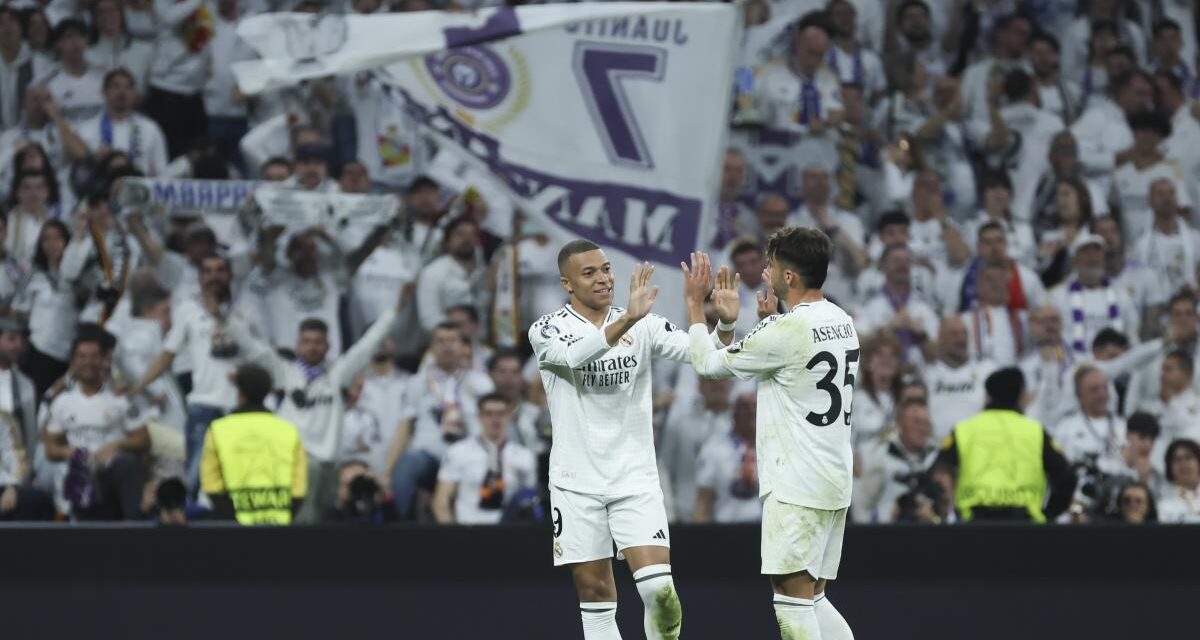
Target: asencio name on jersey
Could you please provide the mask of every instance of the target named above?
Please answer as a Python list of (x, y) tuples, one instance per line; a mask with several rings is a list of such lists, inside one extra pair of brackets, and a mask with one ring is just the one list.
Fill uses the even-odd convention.
[(813, 343), (825, 342), (831, 340), (842, 340), (857, 337), (852, 323), (846, 323), (844, 324), (811, 328)]

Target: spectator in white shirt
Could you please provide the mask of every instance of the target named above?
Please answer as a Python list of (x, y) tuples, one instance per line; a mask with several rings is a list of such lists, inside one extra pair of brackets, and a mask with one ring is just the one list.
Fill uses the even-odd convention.
[(1154, 180), (1149, 186), (1149, 199), (1153, 217), (1147, 230), (1127, 237), (1138, 238), (1133, 253), (1140, 262), (1148, 266), (1167, 292), (1175, 292), (1186, 286), (1194, 289), (1196, 285), (1196, 270), (1200, 263), (1200, 234), (1187, 224), (1177, 200), (1177, 186), (1174, 180), (1165, 177)]
[(734, 402), (731, 432), (712, 434), (700, 449), (696, 464), (696, 491), (692, 522), (727, 524), (761, 521), (762, 503), (759, 498), (759, 488), (756, 453), (756, 412), (757, 396), (754, 392), (738, 395)]
[(23, 272), (27, 272), (31, 269), (34, 256), (37, 250), (40, 231), (43, 224), (52, 217), (49, 208), (50, 190), (49, 177), (44, 170), (37, 172), (22, 172), (14, 176), (15, 187), (6, 214), (7, 222), (5, 252), (8, 257), (12, 258)]
[(542, 418), (543, 410), (527, 399), (527, 383), (522, 374), (522, 362), (518, 352), (499, 348), (487, 361), (487, 373), (493, 383), (495, 391), (506, 399), (513, 408), (512, 424), (509, 435), (515, 441), (539, 456), (548, 452), (550, 436), (548, 422)]
[(1125, 249), (1125, 239), (1121, 234), (1118, 222), (1111, 216), (1106, 215), (1093, 220), (1091, 227), (1093, 232), (1102, 237), (1106, 242), (1105, 263), (1106, 273), (1119, 289), (1123, 290), (1133, 302), (1141, 319), (1144, 337), (1160, 325), (1159, 319), (1163, 313), (1170, 296), (1170, 291), (1165, 281), (1160, 279), (1153, 269), (1141, 260), (1129, 256)]
[(343, 392), (343, 400), (345, 408), (338, 458), (339, 462), (360, 461), (366, 464), (373, 474), (382, 476), (386, 466), (387, 451), (399, 422), (385, 423), (384, 418), (370, 406), (363, 402), (363, 391), (365, 387), (365, 375), (358, 375)]
[(38, 236), (38, 248), (34, 256), (32, 274), (21, 290), (14, 304), (14, 309), (22, 314), (30, 328), (30, 344), (25, 363), (25, 371), (34, 382), (38, 399), (56, 381), (66, 373), (67, 363), (79, 313), (76, 303), (76, 292), (63, 276), (60, 267), (71, 235), (66, 226), (58, 220), (50, 220), (43, 225)]
[(1184, 85), (1191, 89), (1197, 81), (1196, 70), (1191, 58), (1186, 54), (1195, 54), (1194, 31), (1190, 45), (1190, 51), (1186, 51), (1181, 23), (1165, 17), (1152, 25), (1153, 35), (1151, 46), (1152, 56), (1147, 67), (1157, 72), (1168, 72), (1181, 79)]
[(208, 137), (216, 143), (224, 159), (232, 163), (243, 175), (247, 175), (247, 169), (239, 147), (239, 142), (248, 130), (248, 99), (238, 90), (231, 66), (235, 62), (251, 59), (254, 51), (236, 34), (236, 29), (245, 12), (246, 0), (217, 0), (214, 21), (214, 34), (211, 46), (212, 54), (211, 72), (204, 87), (204, 103), (208, 121)]
[(150, 64), (154, 53), (150, 44), (134, 40), (125, 28), (124, 18), (120, 0), (99, 0), (92, 6), (93, 22), (96, 32), (95, 40), (86, 53), (86, 60), (90, 66), (104, 73), (120, 68), (128, 70), (135, 81), (135, 88), (138, 93), (144, 96)]
[[(902, 383), (901, 345), (893, 333), (886, 331), (879, 331), (869, 335), (863, 344), (860, 370), (864, 372), (855, 387), (853, 404), (854, 410), (854, 443), (856, 450), (867, 442), (878, 437), (892, 422)], [(859, 328), (860, 335), (868, 335)]]
[(339, 191), (338, 183), (328, 177), (328, 161), (330, 150), (325, 144), (304, 144), (296, 148), (293, 175), (284, 183), (303, 191), (334, 193)]
[(893, 245), (885, 249), (879, 264), (885, 278), (885, 282), (880, 292), (865, 303), (856, 316), (857, 327), (860, 333), (867, 334), (880, 329), (886, 329), (894, 334), (902, 346), (901, 356), (907, 362), (917, 364), (923, 362), (923, 351), (937, 331), (938, 317), (932, 307), (916, 295), (912, 287), (912, 252), (907, 246)]
[(855, 483), (855, 520), (861, 522), (894, 523), (898, 516), (897, 499), (915, 490), (924, 480), (938, 454), (938, 448), (931, 436), (930, 410), (926, 404), (918, 401), (909, 401), (898, 407), (895, 430), (884, 440), (871, 442), (862, 450), (861, 475)]
[(1073, 380), (1075, 394), (1079, 407), (1077, 411), (1058, 423), (1055, 429), (1055, 440), (1062, 445), (1064, 455), (1074, 464), (1091, 463), (1118, 454), (1126, 439), (1126, 429), (1125, 420), (1110, 409), (1110, 386), (1108, 377), (1094, 366), (1084, 365), (1076, 370)]
[[(105, 384), (108, 374), (99, 336), (93, 333), (77, 337), (71, 349), (71, 369), (77, 386), (58, 395), (50, 406), (43, 436), (47, 458), (52, 461), (69, 462), (72, 469), (65, 482), (64, 492), (75, 507), (74, 515), (79, 518), (118, 519), (140, 519), (144, 477), (142, 454), (149, 449), (150, 439), (144, 417), (134, 410), (126, 398), (115, 394)], [(95, 476), (83, 484), (91, 486), (80, 491), (73, 481), (74, 473), (91, 475)]]
[(1030, 68), (1028, 61), (1024, 58), (1033, 29), (1030, 18), (1019, 13), (1015, 13), (1000, 18), (996, 23), (993, 35), (994, 41), (992, 54), (970, 65), (963, 74), (961, 89), (968, 122), (986, 121), (988, 117), (989, 101), (989, 93), (992, 83), (1009, 72), (1018, 69), (1029, 72)]
[(924, 0), (903, 0), (896, 5), (895, 11), (896, 47), (903, 52), (911, 52), (916, 55), (928, 72), (930, 79), (935, 79), (947, 75), (950, 62), (946, 53), (935, 36), (934, 19), (930, 4)]
[(1185, 209), (1190, 207), (1189, 193), (1184, 183), (1182, 170), (1164, 157), (1162, 150), (1163, 143), (1171, 134), (1171, 125), (1167, 117), (1156, 112), (1149, 111), (1131, 115), (1128, 120), (1134, 135), (1134, 144), (1126, 162), (1118, 167), (1114, 173), (1114, 183), (1115, 195), (1120, 207), (1123, 232), (1129, 238), (1141, 237), (1151, 225), (1151, 206), (1149, 195), (1155, 182), (1165, 178), (1175, 184), (1175, 199), (1178, 207)]
[(953, 296), (946, 296), (956, 303), (954, 310), (963, 312), (972, 308), (978, 295), (976, 283), (980, 268), (987, 264), (996, 265), (1009, 272), (1009, 308), (1026, 310), (1041, 306), (1046, 301), (1046, 293), (1038, 276), (1030, 269), (1010, 257), (1007, 229), (999, 222), (992, 220), (980, 225), (975, 235), (978, 257), (972, 260), (957, 281), (958, 286)]
[[(1173, 162), (1183, 173), (1189, 189), (1189, 197), (1192, 202), (1200, 201), (1200, 117), (1200, 101), (1189, 100), (1185, 93), (1185, 89), (1179, 78), (1169, 73), (1160, 71), (1154, 77), (1160, 110), (1170, 118), (1172, 132), (1169, 138), (1165, 141), (1163, 150), (1167, 160)], [(1200, 79), (1196, 84), (1200, 88)]]
[(932, 415), (933, 437), (937, 443), (947, 437), (958, 423), (979, 413), (984, 407), (985, 398), (984, 381), (997, 367), (990, 361), (970, 358), (969, 336), (965, 322), (960, 315), (952, 315), (943, 319), (939, 328), (936, 351), (938, 358), (921, 372), (927, 387), (929, 404), (937, 409)]
[[(1001, 108), (999, 95), (989, 96), (989, 121), (972, 123), (974, 137), (981, 143), (989, 165), (1004, 172), (1010, 178), (1008, 188), (1013, 209), (1009, 215), (1026, 223), (1032, 218), (1030, 209), (1038, 179), (1047, 172), (1050, 158), (1049, 150), (1056, 134), (1064, 130), (1065, 125), (1059, 117), (1041, 108), (1036, 87), (1031, 76), (1022, 70), (1013, 70), (1003, 79), (1003, 98), (1009, 103)], [(980, 194), (987, 186), (981, 185)]]
[(232, 287), (232, 271), (229, 259), (214, 255), (202, 259), (199, 274), (201, 297), (183, 300), (173, 311), (172, 326), (163, 343), (163, 349), (129, 390), (131, 397), (149, 387), (157, 378), (170, 371), (177, 355), (183, 352), (190, 357), (192, 364), (192, 388), (187, 397), (187, 419), (184, 427), (187, 482), (192, 493), (198, 491), (201, 452), (209, 424), (235, 407), (237, 396), (230, 379), (240, 361), (238, 348), (225, 334), (222, 328), (227, 318), (236, 317), (244, 321), (244, 312), (235, 303)]
[(56, 26), (54, 40), (59, 62), (59, 68), (37, 81), (45, 84), (67, 120), (76, 125), (96, 115), (104, 106), (101, 91), (103, 78), (101, 70), (90, 67), (85, 58), (87, 43), (87, 28), (81, 21), (72, 18), (64, 20)]
[(103, 82), (104, 110), (98, 115), (79, 124), (76, 130), (94, 156), (104, 156), (113, 151), (119, 151), (126, 154), (131, 164), (147, 175), (153, 176), (162, 172), (168, 163), (167, 152), (167, 142), (162, 131), (154, 121), (134, 111), (137, 101), (136, 85), (132, 74), (122, 67), (105, 74)]
[(1193, 524), (1200, 523), (1200, 444), (1193, 440), (1175, 440), (1169, 445), (1165, 454), (1166, 478), (1168, 484), (1159, 495), (1158, 509), (1160, 522), (1170, 524)]
[(1134, 52), (1139, 62), (1145, 62), (1147, 50), (1145, 34), (1135, 22), (1124, 18), (1120, 11), (1125, 3), (1121, 0), (1091, 0), (1087, 6), (1087, 11), (1081, 13), (1069, 27), (1064, 38), (1071, 72), (1078, 73), (1084, 66), (1088, 52), (1088, 44), (1091, 40), (1097, 23), (1104, 23), (1111, 29), (1116, 40), (1128, 47)]
[(761, 245), (750, 238), (742, 238), (732, 245), (729, 255), (733, 270), (740, 278), (741, 291), (739, 297), (740, 306), (736, 329), (737, 335), (745, 336), (756, 327), (759, 321), (757, 310), (757, 294), (764, 283), (763, 272), (766, 266)]
[(1049, 31), (1039, 30), (1034, 33), (1030, 40), (1028, 54), (1035, 82), (1039, 103), (1043, 109), (1057, 117), (1063, 122), (1069, 124), (1082, 112), (1081, 88), (1074, 78), (1067, 78), (1061, 73), (1059, 40)]
[(961, 314), (969, 334), (971, 360), (989, 360), (1001, 367), (1011, 367), (1016, 365), (1025, 353), (1029, 342), (1027, 313), (1023, 310), (1011, 308), (1009, 301), (1009, 279), (1012, 273), (1004, 266), (989, 262), (980, 268), (977, 277), (978, 300), (974, 308)]
[(405, 210), (407, 214), (404, 239), (420, 259), (420, 265), (424, 266), (438, 256), (442, 246), (443, 231), (435, 224), (442, 211), (442, 189), (432, 178), (421, 176), (413, 180), (407, 189)]
[(799, 209), (794, 217), (794, 224), (821, 228), (833, 242), (833, 252), (824, 289), (830, 297), (847, 302), (854, 298), (854, 283), (860, 272), (869, 266), (869, 259), (863, 248), (865, 234), (862, 223), (857, 216), (834, 205), (829, 171), (822, 164), (811, 164), (802, 171), (802, 192), (805, 204)]
[(427, 333), (446, 319), (447, 310), (458, 305), (471, 305), (479, 309), (485, 308), (486, 297), (485, 282), (486, 270), (478, 254), (478, 225), (467, 218), (458, 218), (445, 225), (443, 246), (444, 254), (424, 267), (417, 279), (416, 299), (421, 329)]
[(167, 139), (169, 156), (175, 158), (187, 152), (194, 141), (207, 135), (207, 115), (204, 108), (203, 91), (208, 76), (211, 59), (210, 41), (213, 34), (213, 22), (205, 0), (154, 0), (154, 14), (157, 21), (157, 34), (155, 40), (155, 51), (148, 82), (150, 89), (145, 102), (145, 110), (161, 127)]
[(1098, 97), (1071, 127), (1079, 146), (1080, 157), (1089, 186), (1100, 193), (1107, 194), (1112, 184), (1112, 172), (1130, 159), (1134, 152), (1134, 137), (1128, 123), (1128, 116), (1153, 108), (1153, 86), (1149, 78), (1141, 73), (1123, 74), (1112, 79), (1106, 97)]
[(927, 170), (918, 172), (913, 183), (910, 200), (911, 223), (909, 230), (911, 247), (916, 258), (925, 260), (937, 266), (961, 267), (971, 255), (970, 247), (965, 243), (959, 230), (949, 216), (942, 188), (942, 178), (936, 171)]
[[(1166, 306), (1166, 321), (1168, 329), (1168, 341), (1171, 347), (1188, 355), (1194, 360), (1200, 356), (1200, 313), (1198, 313), (1196, 295), (1189, 289), (1183, 289), (1172, 296)], [(1130, 406), (1134, 406), (1144, 400), (1149, 401), (1160, 396), (1160, 374), (1164, 353), (1142, 370), (1136, 373), (1130, 384)]]
[(1071, 260), (1074, 270), (1071, 278), (1048, 293), (1050, 303), (1061, 311), (1072, 349), (1077, 354), (1085, 354), (1091, 342), (1102, 329), (1111, 328), (1132, 337), (1137, 337), (1140, 320), (1137, 309), (1130, 298), (1107, 277), (1105, 269), (1105, 246), (1103, 238), (1090, 232), (1079, 233), (1071, 247)]
[(884, 91), (886, 83), (882, 61), (878, 55), (858, 39), (858, 7), (850, 0), (832, 0), (825, 6), (833, 31), (832, 35), (833, 41), (826, 56), (826, 64), (835, 73), (842, 84), (850, 84), (861, 87), (867, 98), (872, 100)]
[(0, 130), (11, 128), (18, 124), (25, 94), (34, 80), (45, 72), (36, 68), (35, 59), (23, 40), (23, 28), (20, 15), (10, 4), (0, 6)]
[[(33, 85), (25, 92), (25, 100), (21, 122), (0, 134), (0, 158), (11, 161), (0, 166), (0, 190), (6, 190), (5, 196), (12, 197), (8, 187), (15, 174), (30, 167), (21, 167), (22, 162), (41, 161), (40, 169), (46, 169), (55, 175), (57, 185), (69, 185), (71, 161), (86, 158), (88, 154), (86, 146), (57, 107), (45, 85)], [(56, 185), (50, 201), (59, 204), (59, 211), (70, 211), (73, 202), (64, 202), (63, 198), (72, 194), (59, 192)], [(35, 161), (33, 154), (39, 156)]]
[(833, 151), (836, 138), (834, 133), (841, 124), (843, 113), (838, 76), (825, 65), (830, 43), (829, 34), (819, 19), (803, 20), (795, 27), (791, 54), (787, 59), (769, 64), (760, 71), (755, 83), (758, 103), (768, 127), (801, 134), (798, 149)]
[(993, 171), (984, 175), (979, 182), (983, 208), (976, 217), (965, 224), (962, 233), (963, 240), (970, 244), (972, 250), (978, 252), (982, 251), (978, 244), (983, 225), (992, 224), (998, 225), (1003, 232), (1007, 257), (1027, 271), (1035, 266), (1037, 249), (1032, 228), (1026, 215), (1015, 216), (1012, 209), (1013, 197), (1013, 184), (1007, 173), (1000, 171)]
[(1156, 417), (1162, 429), (1164, 440), (1169, 441), (1183, 438), (1194, 440), (1200, 439), (1200, 397), (1193, 388), (1194, 378), (1194, 361), (1191, 355), (1182, 351), (1171, 351), (1161, 360), (1159, 394), (1155, 397), (1144, 399), (1139, 409)]
[(498, 524), (502, 519), (505, 507), (518, 494), (532, 490), (536, 485), (537, 464), (533, 452), (510, 439), (511, 420), (513, 408), (505, 398), (495, 393), (489, 393), (478, 399), (479, 435), (461, 440), (448, 448), (440, 465), (432, 505), (435, 521), (441, 524)]
[(434, 362), (410, 379), (405, 401), (406, 417), (391, 444), (388, 459), (388, 475), (391, 479), (397, 510), (401, 519), (411, 519), (415, 509), (423, 516), (424, 510), (417, 503), (418, 487), (433, 491), (440, 460), (449, 444), (478, 433), (478, 398), (494, 389), (493, 384), (486, 375), (470, 370), (467, 340), (456, 326), (445, 323), (435, 327), (429, 340)]

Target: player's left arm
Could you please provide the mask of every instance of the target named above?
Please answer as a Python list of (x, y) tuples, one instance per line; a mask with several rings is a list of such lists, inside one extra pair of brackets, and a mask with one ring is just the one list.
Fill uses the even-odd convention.
[(691, 358), (694, 368), (701, 377), (714, 378), (738, 377), (745, 380), (766, 378), (784, 366), (794, 353), (799, 334), (794, 334), (789, 328), (781, 328), (778, 321), (782, 316), (776, 315), (763, 319), (756, 328), (741, 340), (725, 348), (717, 349), (709, 338), (706, 325), (694, 322), (689, 329)]

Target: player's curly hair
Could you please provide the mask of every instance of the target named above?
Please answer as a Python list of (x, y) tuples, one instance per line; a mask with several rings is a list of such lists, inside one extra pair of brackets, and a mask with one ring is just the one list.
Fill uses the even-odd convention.
[(809, 289), (821, 289), (826, 279), (833, 245), (825, 233), (815, 228), (788, 226), (777, 231), (769, 238), (766, 253), (768, 260), (774, 260), (796, 273), (803, 281), (805, 287)]

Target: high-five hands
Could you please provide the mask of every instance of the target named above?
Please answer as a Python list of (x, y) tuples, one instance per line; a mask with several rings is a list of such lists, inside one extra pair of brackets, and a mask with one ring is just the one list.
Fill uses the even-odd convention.
[(771, 271), (769, 267), (763, 270), (762, 277), (764, 284), (764, 291), (760, 291), (756, 293), (757, 307), (757, 313), (760, 320), (777, 313), (778, 311), (778, 299), (774, 292), (771, 282)]
[(636, 266), (631, 277), (629, 297), (626, 313), (630, 319), (637, 320), (646, 316), (651, 310), (659, 290), (657, 286), (650, 287), (650, 278), (654, 270), (653, 266), (647, 263), (643, 263)]
[(716, 286), (712, 292), (711, 299), (720, 321), (727, 325), (733, 324), (737, 321), (740, 308), (739, 298), (740, 282), (740, 274), (733, 272), (726, 266), (722, 266), (716, 276)]
[(703, 306), (704, 301), (708, 296), (713, 287), (711, 263), (706, 253), (693, 251), (690, 255), (691, 266), (684, 262), (680, 263), (684, 278), (684, 293), (685, 303), (690, 306), (695, 305)]

